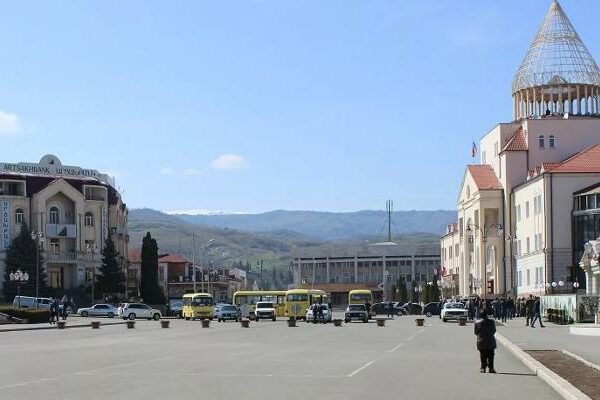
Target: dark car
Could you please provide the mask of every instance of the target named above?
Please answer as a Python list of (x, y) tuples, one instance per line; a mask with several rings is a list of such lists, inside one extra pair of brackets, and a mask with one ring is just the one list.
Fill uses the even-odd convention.
[[(371, 310), (371, 314), (374, 315), (388, 315), (388, 311), (389, 303), (387, 302), (379, 302), (381, 303), (376, 303), (372, 305)], [(392, 304), (394, 312), (394, 315), (401, 315), (403, 314), (401, 308), (397, 305), (393, 303)]]
[(433, 315), (440, 315), (441, 308), (440, 307), (439, 302), (432, 302), (427, 304), (426, 304), (424, 308), (423, 309), (423, 314), (427, 316), (427, 317), (431, 317)]
[(405, 310), (406, 314), (413, 315), (421, 315), (422, 313), (422, 307), (420, 304), (416, 303), (407, 303), (402, 306)]

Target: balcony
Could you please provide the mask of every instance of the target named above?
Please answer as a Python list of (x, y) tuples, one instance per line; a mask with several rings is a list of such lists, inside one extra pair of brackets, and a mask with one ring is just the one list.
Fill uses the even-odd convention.
[(78, 256), (77, 252), (73, 251), (64, 251), (66, 252), (61, 252), (55, 253), (51, 252), (47, 252), (46, 257), (48, 261), (55, 262), (62, 262), (69, 263), (76, 262), (78, 258)]
[(46, 236), (50, 238), (58, 238), (62, 237), (69, 238), (77, 238), (77, 232), (76, 225), (72, 224), (46, 224)]

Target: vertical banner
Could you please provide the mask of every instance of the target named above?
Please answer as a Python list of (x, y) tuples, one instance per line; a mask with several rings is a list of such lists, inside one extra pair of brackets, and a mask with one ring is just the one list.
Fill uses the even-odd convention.
[(4, 251), (8, 248), (10, 244), (10, 202), (5, 199), (2, 203), (2, 244)]
[(99, 252), (100, 250), (101, 252), (104, 247), (104, 243), (108, 236), (107, 215), (107, 210), (106, 208), (103, 204), (101, 207), (101, 236), (102, 234), (100, 246)]

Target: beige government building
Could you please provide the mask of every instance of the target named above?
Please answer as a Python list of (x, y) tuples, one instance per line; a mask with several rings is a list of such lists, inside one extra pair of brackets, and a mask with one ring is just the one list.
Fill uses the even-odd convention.
[(118, 261), (127, 269), (128, 240), (127, 221), (128, 210), (115, 186), (114, 179), (95, 170), (63, 165), (55, 155), (46, 155), (37, 163), (0, 163), (0, 203), (2, 214), (2, 237), (0, 241), (0, 281), (4, 278), (6, 250), (25, 222), (41, 239), (43, 264), (41, 266), (46, 272), (49, 286), (60, 290), (76, 289), (90, 281), (92, 273), (98, 273), (101, 262), (101, 251), (106, 237), (111, 237), (121, 257)]
[(580, 265), (587, 243), (600, 235), (600, 70), (557, 1), (552, 1), (548, 12), (513, 80), (512, 91), (513, 122), (499, 124), (484, 136), (479, 143), (479, 164), (467, 166), (461, 184), (457, 203), (458, 221), (448, 227), (441, 239), (441, 255), (445, 281), (457, 288), (458, 294), (488, 296), (506, 294), (514, 296), (583, 290), (587, 288), (588, 293), (597, 293), (600, 279), (593, 280)]

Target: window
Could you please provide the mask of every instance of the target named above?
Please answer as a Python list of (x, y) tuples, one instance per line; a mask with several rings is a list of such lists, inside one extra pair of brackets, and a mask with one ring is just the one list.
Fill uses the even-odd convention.
[(494, 155), (497, 156), (498, 156), (499, 153), (498, 148), (498, 142), (495, 142), (494, 145)]
[(526, 239), (526, 254), (529, 254), (530, 252), (530, 239), (528, 236)]
[(15, 224), (22, 224), (24, 221), (24, 213), (23, 209), (19, 208), (15, 210)]
[(90, 227), (94, 226), (94, 217), (92, 213), (91, 212), (87, 212), (85, 215), (84, 220), (84, 225), (86, 226), (90, 226)]
[(522, 271), (517, 271), (517, 278), (518, 286), (522, 286)]
[(517, 222), (520, 222), (521, 220), (521, 207), (522, 206), (518, 205), (516, 207), (516, 216)]
[(548, 142), (549, 148), (555, 148), (556, 144), (556, 141), (554, 135), (550, 135), (549, 137), (549, 141)]
[(539, 242), (538, 240), (539, 238), (537, 234), (535, 234), (534, 237), (534, 251), (536, 251), (536, 253), (539, 249)]
[(543, 135), (540, 135), (538, 138), (539, 149), (540, 148), (544, 148), (545, 146), (545, 140)]
[(60, 250), (60, 244), (59, 239), (50, 239), (49, 248), (51, 253), (54, 254), (59, 254)]
[(522, 254), (521, 249), (522, 251), (521, 246), (521, 240), (517, 240), (517, 256), (521, 256)]
[(484, 151), (483, 150), (481, 154), (482, 164), (486, 164), (486, 152)]
[(543, 249), (542, 234), (543, 233), (539, 233), (537, 234), (538, 238), (538, 242), (539, 250), (542, 250)]
[(526, 272), (526, 285), (529, 286), (530, 286), (530, 269), (527, 269)]
[(58, 224), (60, 223), (59, 212), (58, 208), (54, 207), (51, 207), (49, 211), (49, 223), (52, 224)]
[(528, 200), (525, 204), (525, 218), (529, 218), (529, 202)]

